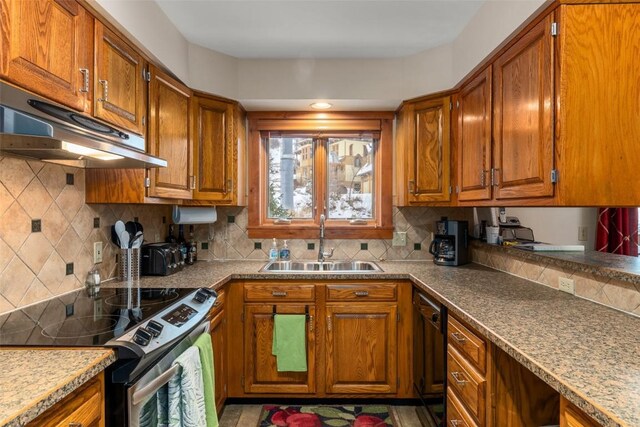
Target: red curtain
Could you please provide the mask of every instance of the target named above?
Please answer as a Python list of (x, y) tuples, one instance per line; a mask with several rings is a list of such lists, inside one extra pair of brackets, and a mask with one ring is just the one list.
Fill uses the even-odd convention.
[(633, 256), (638, 256), (638, 208), (601, 208), (599, 211), (596, 240), (596, 248), (598, 251)]

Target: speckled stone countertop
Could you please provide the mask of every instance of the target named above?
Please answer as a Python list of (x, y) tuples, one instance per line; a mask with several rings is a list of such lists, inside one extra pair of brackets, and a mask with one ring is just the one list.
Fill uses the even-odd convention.
[(145, 287), (183, 287), (206, 286), (217, 288), (231, 280), (270, 279), (294, 280), (298, 279), (332, 280), (400, 279), (411, 280), (439, 301), (548, 384), (605, 426), (640, 426), (640, 318), (611, 309), (508, 274), (474, 264), (458, 267), (439, 267), (430, 262), (379, 262), (384, 273), (350, 274), (318, 273), (308, 274), (258, 273), (265, 261), (215, 261), (199, 263), (178, 274), (166, 277), (142, 278), (141, 285)]
[(523, 250), (516, 247), (494, 245), (475, 241), (471, 244), (475, 247), (504, 252), (521, 259), (554, 265), (558, 267), (574, 269), (589, 274), (594, 274), (603, 277), (616, 279), (635, 284), (640, 284), (640, 257), (633, 257), (595, 251), (559, 251), (547, 252)]
[(28, 422), (34, 419), (99, 373), (116, 360), (113, 351), (105, 349), (0, 349), (0, 426), (5, 427), (23, 426)]

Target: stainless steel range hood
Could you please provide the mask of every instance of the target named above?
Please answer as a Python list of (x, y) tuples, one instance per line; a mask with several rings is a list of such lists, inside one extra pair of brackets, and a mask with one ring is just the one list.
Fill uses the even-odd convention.
[(146, 168), (167, 167), (166, 160), (145, 154), (145, 140), (138, 135), (127, 133), (82, 114), (61, 106), (0, 81), (0, 154), (17, 156), (84, 168)]

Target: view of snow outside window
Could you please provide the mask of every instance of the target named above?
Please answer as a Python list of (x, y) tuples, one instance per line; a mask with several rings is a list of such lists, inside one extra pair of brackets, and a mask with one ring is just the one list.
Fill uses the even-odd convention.
[(350, 139), (328, 138), (328, 175), (327, 213), (329, 219), (373, 219), (373, 208), (374, 204), (373, 195), (373, 171), (373, 147), (374, 141), (370, 139)]
[[(328, 190), (326, 203), (328, 219), (368, 219), (373, 218), (374, 199), (373, 194), (374, 183), (373, 178), (374, 140), (370, 138), (330, 138), (326, 140), (327, 148), (327, 167)], [(313, 218), (314, 164), (314, 138), (269, 137), (268, 142), (269, 163), (268, 172), (268, 218), (307, 219)]]

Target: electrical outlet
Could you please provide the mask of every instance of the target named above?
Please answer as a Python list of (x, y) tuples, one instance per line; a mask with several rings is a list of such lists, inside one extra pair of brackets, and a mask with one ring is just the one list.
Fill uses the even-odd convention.
[(94, 264), (97, 263), (101, 263), (103, 260), (103, 243), (101, 242), (94, 242), (94, 257), (93, 255)]
[(406, 246), (406, 232), (394, 232), (393, 235), (392, 246), (397, 246), (395, 247), (402, 246)]
[(575, 287), (574, 280), (567, 278), (560, 277), (559, 280), (559, 290), (568, 293), (575, 295)]
[(587, 241), (588, 239), (588, 227), (586, 226), (579, 226), (578, 229), (578, 240), (581, 241)]

